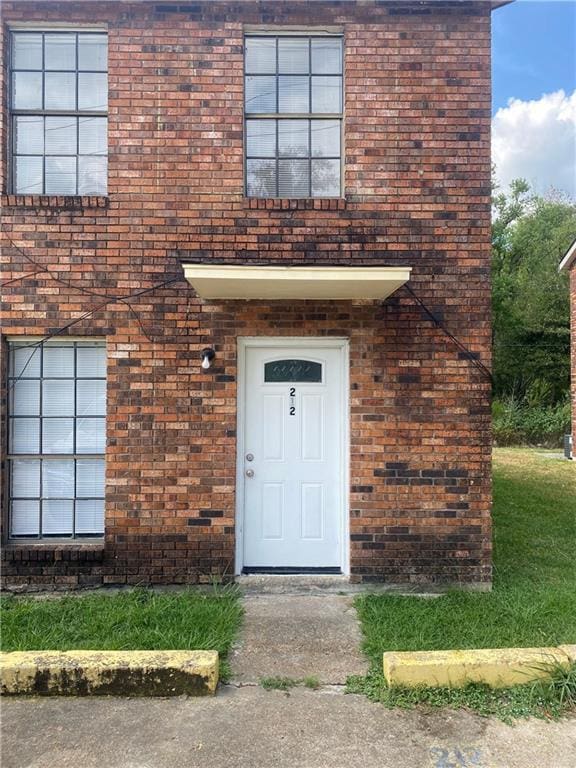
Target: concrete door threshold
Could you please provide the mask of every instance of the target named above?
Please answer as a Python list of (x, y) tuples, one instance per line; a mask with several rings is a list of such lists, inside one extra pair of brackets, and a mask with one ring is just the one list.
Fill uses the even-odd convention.
[(269, 594), (288, 595), (342, 594), (351, 595), (369, 593), (390, 593), (416, 596), (431, 597), (436, 596), (446, 591), (449, 587), (434, 585), (380, 584), (352, 583), (348, 575), (318, 574), (292, 574), (288, 575), (280, 574), (252, 574), (236, 576), (235, 581), (245, 595)]

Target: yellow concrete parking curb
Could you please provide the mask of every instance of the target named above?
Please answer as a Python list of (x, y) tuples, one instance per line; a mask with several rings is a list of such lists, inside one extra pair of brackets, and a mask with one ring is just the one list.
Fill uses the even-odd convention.
[(217, 651), (198, 651), (168, 650), (162, 651), (49, 651), (5, 652), (0, 654), (0, 690), (3, 695), (87, 695), (174, 696), (182, 695), (199, 696), (214, 694), (218, 680), (219, 659)]
[(504, 687), (526, 683), (549, 675), (551, 665), (561, 665), (567, 667), (576, 661), (576, 645), (567, 645), (558, 647), (540, 648), (519, 648), (402, 652), (386, 652), (383, 656), (384, 676), (389, 686), (461, 687), (472, 682), (484, 683), (494, 687)]

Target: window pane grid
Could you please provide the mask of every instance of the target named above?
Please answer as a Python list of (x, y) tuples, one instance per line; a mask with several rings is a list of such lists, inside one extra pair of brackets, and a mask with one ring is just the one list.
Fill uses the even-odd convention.
[[(37, 346), (11, 344), (9, 387), (11, 409), (9, 443), (11, 536), (38, 539), (92, 537), (103, 536), (104, 492), (104, 456), (105, 408), (105, 345), (91, 342), (61, 342)], [(37, 385), (38, 416), (14, 416), (14, 403), (24, 401), (16, 396), (22, 388), (27, 390), (29, 399), (36, 396), (29, 385)], [(36, 444), (22, 444), (21, 427), (27, 424), (38, 429)], [(60, 443), (49, 443), (54, 435), (61, 437)], [(24, 402), (24, 406), (34, 409), (37, 405)]]
[[(247, 142), (246, 158), (247, 196), (264, 197), (339, 197), (341, 187), (340, 176), (340, 138), (341, 120), (310, 119), (258, 118), (258, 120), (247, 120), (247, 136), (251, 137), (251, 123), (258, 123), (258, 141), (253, 142), (254, 148)], [(271, 154), (270, 149), (262, 139), (274, 137), (275, 154)], [(269, 131), (261, 127), (264, 122), (271, 124)], [(325, 134), (329, 140), (324, 142), (318, 137)], [(289, 131), (287, 123), (298, 123)], [(258, 146), (263, 147), (263, 152), (258, 152)], [(300, 141), (305, 135), (305, 141)]]
[[(12, 36), (11, 83), (11, 115), (12, 191), (17, 194), (107, 194), (107, 84), (107, 37), (105, 33), (80, 33), (63, 31), (38, 33), (15, 31)], [(42, 147), (38, 137), (25, 136), (19, 141), (18, 121), (24, 126), (23, 118), (35, 118), (42, 120)], [(83, 125), (91, 118), (100, 118), (95, 145), (82, 140)], [(50, 130), (59, 131), (65, 151), (59, 152), (49, 145)]]
[[(245, 37), (246, 195), (256, 197), (339, 197), (341, 192), (342, 60), (342, 38), (334, 36), (249, 36)], [(284, 129), (291, 120), (294, 127), (291, 138), (298, 132), (307, 133), (307, 141), (296, 138), (292, 146), (287, 145)], [(323, 140), (316, 135), (321, 131), (327, 132)], [(265, 127), (268, 121), (271, 127), (268, 132)]]

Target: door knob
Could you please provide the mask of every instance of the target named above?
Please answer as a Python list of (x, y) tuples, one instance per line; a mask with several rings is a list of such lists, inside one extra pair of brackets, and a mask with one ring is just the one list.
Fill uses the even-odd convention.
[(247, 469), (245, 473), (247, 477), (252, 478), (254, 475), (254, 470), (250, 469)]

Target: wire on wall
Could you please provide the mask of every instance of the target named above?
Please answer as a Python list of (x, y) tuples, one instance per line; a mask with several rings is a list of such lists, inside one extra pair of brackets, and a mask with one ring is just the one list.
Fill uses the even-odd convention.
[(459, 350), (471, 364), (475, 366), (493, 386), (494, 382), (491, 371), (476, 357), (475, 353), (470, 350), (456, 337), (449, 331), (417, 295), (412, 288), (408, 284), (404, 284), (403, 288), (409, 293), (411, 297), (418, 305), (438, 329), (442, 331)]

